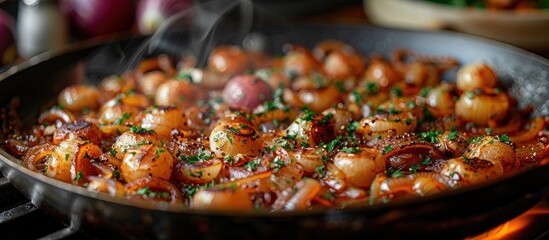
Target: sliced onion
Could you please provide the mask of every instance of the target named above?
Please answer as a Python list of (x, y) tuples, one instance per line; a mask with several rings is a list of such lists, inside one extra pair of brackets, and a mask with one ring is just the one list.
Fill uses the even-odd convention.
[(90, 176), (89, 178), (90, 182), (89, 181), (87, 189), (91, 191), (108, 193), (109, 194), (114, 197), (124, 197), (125, 195), (125, 190), (123, 184), (113, 179), (108, 179), (101, 177)]
[[(182, 202), (182, 195), (178, 188), (166, 180), (149, 176), (146, 176), (129, 183), (125, 186), (127, 198), (132, 200), (136, 199), (140, 199), (152, 203), (167, 202), (173, 206), (179, 206)], [(162, 193), (168, 193), (165, 197)]]
[(61, 142), (67, 139), (72, 138), (86, 140), (90, 141), (97, 145), (101, 145), (101, 132), (99, 128), (96, 124), (87, 121), (79, 120), (65, 124), (60, 128), (56, 129), (53, 136), (53, 143), (57, 145)]
[(203, 189), (199, 191), (195, 194), (191, 200), (190, 206), (192, 209), (211, 210), (236, 211), (249, 210), (253, 209), (252, 202), (249, 194), (245, 191), (239, 188), (222, 188), (215, 187), (207, 189)]
[(296, 184), (297, 189), (298, 189), (296, 193), (288, 200), (283, 209), (291, 211), (294, 210), (302, 210), (308, 208), (310, 205), (311, 199), (312, 201), (321, 189), (321, 185), (317, 180), (310, 178), (306, 178)]
[(194, 163), (190, 163), (185, 161), (181, 161), (176, 164), (174, 172), (174, 178), (178, 180), (179, 182), (188, 183), (203, 184), (208, 183), (217, 178), (220, 172), (223, 165), (222, 161), (218, 159), (210, 159), (212, 160), (201, 161)]

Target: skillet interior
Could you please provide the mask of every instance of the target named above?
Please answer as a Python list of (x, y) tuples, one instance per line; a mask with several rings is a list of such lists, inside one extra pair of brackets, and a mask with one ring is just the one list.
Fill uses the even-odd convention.
[[(545, 176), (549, 171), (549, 166), (526, 170), (517, 175), (477, 187), (459, 190), (419, 200), (364, 208), (280, 214), (248, 213), (244, 214), (210, 213), (187, 211), (150, 210), (128, 202), (89, 192), (81, 188), (54, 180), (28, 170), (18, 165), (19, 161), (0, 149), (0, 167), (5, 176), (36, 205), (40, 206), (59, 218), (71, 221), (74, 227), (89, 230), (99, 229), (134, 238), (160, 238), (185, 237), (198, 238), (219, 237), (270, 238), (289, 237), (294, 238), (339, 237), (375, 237), (379, 238), (430, 237), (459, 238), (486, 230), (516, 216), (535, 204), (548, 189), (549, 181)], [(276, 54), (284, 43), (291, 42), (311, 47), (320, 40), (330, 38), (341, 39), (356, 47), (364, 53), (380, 53), (388, 56), (394, 48), (407, 48), (421, 53), (455, 57), (461, 62), (484, 61), (492, 65), (504, 83), (510, 86), (513, 94), (523, 100), (520, 104), (532, 103), (536, 109), (535, 115), (549, 115), (549, 61), (525, 51), (497, 43), (454, 33), (437, 33), (408, 31), (361, 26), (309, 25), (280, 28), (270, 28), (261, 30), (269, 37), (268, 48)], [(71, 83), (84, 80), (94, 82), (107, 75), (118, 73), (125, 69), (133, 54), (145, 39), (136, 39), (120, 41), (100, 39), (88, 43), (69, 47), (58, 52), (50, 52), (9, 70), (0, 76), (0, 103), (3, 107), (14, 95), (21, 98), (21, 115), (24, 121), (31, 121), (36, 118), (39, 107), (54, 98), (60, 90)], [(233, 39), (216, 38), (217, 43), (229, 42)]]

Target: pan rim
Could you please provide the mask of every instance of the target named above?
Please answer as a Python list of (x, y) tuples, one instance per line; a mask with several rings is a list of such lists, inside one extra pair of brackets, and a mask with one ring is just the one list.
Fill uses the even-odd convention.
[[(317, 216), (335, 213), (340, 214), (373, 214), (423, 205), (458, 196), (465, 192), (481, 191), (514, 178), (518, 175), (526, 175), (535, 170), (529, 169), (523, 169), (512, 175), (503, 176), (487, 183), (449, 191), (427, 197), (370, 206), (352, 207), (340, 209), (315, 209), (303, 211), (278, 212), (274, 213), (263, 211), (235, 212), (195, 210), (187, 208), (160, 208), (126, 199), (112, 197), (105, 193), (93, 192), (81, 187), (54, 179), (32, 171), (26, 168), (20, 164), (21, 160), (14, 157), (0, 148), (0, 166), (4, 164), (40, 182), (68, 192), (76, 194), (80, 197), (90, 198), (115, 204), (151, 211), (167, 212), (171, 213), (213, 216), (267, 218), (306, 216)], [(323, 27), (329, 25), (334, 27), (351, 28), (371, 28), (394, 33), (409, 32), (427, 35), (445, 36), (465, 39), (474, 42), (489, 45), (500, 50), (513, 53), (540, 63), (544, 65), (549, 69), (549, 60), (529, 51), (505, 43), (466, 34), (448, 31), (439, 31), (439, 32), (378, 27), (361, 25), (323, 24), (300, 24), (296, 26)], [(20, 72), (25, 71), (41, 63), (72, 52), (96, 47), (113, 42), (128, 40), (128, 34), (119, 34), (121, 35), (104, 36), (69, 45), (59, 49), (45, 52), (12, 67), (0, 74), (0, 83)], [(5, 176), (11, 181), (10, 176)]]

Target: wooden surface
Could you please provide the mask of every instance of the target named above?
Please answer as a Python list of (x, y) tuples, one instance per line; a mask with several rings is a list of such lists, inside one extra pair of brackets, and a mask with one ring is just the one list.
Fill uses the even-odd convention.
[[(354, 24), (375, 25), (369, 21), (361, 1), (360, 3), (355, 3), (328, 10), (329, 11), (319, 12), (313, 15), (305, 16), (294, 19), (299, 22), (310, 23), (333, 23), (350, 24)], [(549, 50), (545, 50), (535, 51), (529, 50), (529, 51), (548, 59), (549, 59)]]

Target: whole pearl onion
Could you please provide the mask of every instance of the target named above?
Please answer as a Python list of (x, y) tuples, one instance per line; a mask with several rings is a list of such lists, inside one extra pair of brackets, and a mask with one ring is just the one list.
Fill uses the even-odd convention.
[(456, 104), (455, 109), (457, 116), (466, 121), (470, 121), (482, 125), (486, 125), (491, 120), (499, 121), (503, 119), (507, 116), (510, 107), (509, 100), (506, 94), (490, 95), (477, 95), (470, 92), (461, 95)]
[(200, 189), (192, 198), (190, 204), (191, 209), (212, 210), (233, 211), (237, 211), (248, 210), (253, 208), (253, 204), (248, 193), (240, 188), (233, 189), (229, 188), (219, 189), (221, 188), (215, 188)]
[(442, 116), (448, 116), (453, 114), (455, 106), (454, 97), (452, 93), (452, 86), (448, 84), (442, 84), (433, 88), (428, 94), (426, 98), (426, 104), (435, 109), (434, 113), (437, 117)]
[(94, 123), (82, 120), (79, 120), (65, 124), (60, 128), (56, 129), (53, 135), (53, 140), (52, 138), (53, 143), (57, 145), (61, 142), (69, 138), (76, 139), (88, 140), (97, 145), (101, 145), (101, 132), (98, 126)]
[(324, 61), (324, 70), (330, 79), (346, 79), (360, 75), (364, 70), (364, 62), (363, 58), (351, 49), (343, 49), (334, 51), (328, 54)]
[(282, 67), (285, 73), (294, 74), (298, 76), (308, 75), (314, 72), (319, 70), (319, 62), (314, 58), (313, 54), (304, 49), (298, 48), (287, 53), (284, 57), (282, 61)]
[(124, 178), (129, 182), (131, 182), (143, 177), (151, 176), (165, 180), (169, 180), (173, 171), (174, 161), (172, 155), (163, 147), (147, 144), (128, 149), (122, 159), (122, 163), (120, 170)]
[(222, 73), (226, 73), (232, 75), (240, 74), (245, 72), (249, 67), (249, 59), (247, 55), (240, 47), (234, 46), (224, 45), (226, 46), (220, 46), (214, 49), (210, 55), (208, 59), (208, 68), (216, 72)]
[(187, 119), (183, 111), (179, 108), (171, 106), (161, 106), (157, 108), (148, 109), (151, 110), (145, 114), (141, 122), (141, 127), (154, 130), (159, 138), (167, 139), (171, 139), (171, 133), (173, 129), (187, 129)]
[(231, 79), (225, 87), (222, 94), (225, 103), (232, 107), (242, 107), (247, 108), (251, 110), (261, 104), (265, 101), (271, 100), (273, 96), (273, 91), (269, 84), (253, 75), (241, 75), (235, 77)]
[(155, 99), (155, 103), (159, 105), (163, 105), (167, 106), (172, 105), (183, 108), (187, 108), (195, 105), (197, 101), (202, 99), (204, 94), (199, 87), (192, 83), (184, 81), (176, 80), (168, 80), (159, 86), (156, 91)]
[(383, 88), (387, 88), (391, 86), (395, 83), (402, 80), (402, 76), (388, 63), (380, 60), (376, 60), (371, 63), (366, 70), (364, 74), (364, 80), (367, 82), (373, 82), (377, 83), (379, 87)]
[(391, 114), (378, 114), (374, 116), (370, 117), (366, 117), (361, 120), (358, 125), (356, 132), (359, 135), (364, 139), (369, 141), (381, 137), (385, 137), (401, 135), (407, 132), (412, 132), (416, 128), (417, 122), (417, 118), (413, 113), (407, 112), (409, 113)]
[(141, 146), (150, 144), (157, 145), (161, 145), (161, 141), (160, 141), (155, 133), (149, 132), (136, 132), (128, 131), (120, 135), (117, 139), (112, 146), (113, 151), (110, 154), (115, 153), (114, 156), (118, 159), (123, 159), (124, 155), (129, 149)]
[(473, 91), (476, 89), (488, 88), (492, 88), (496, 87), (497, 81), (497, 77), (495, 73), (490, 66), (484, 63), (475, 63), (464, 66), (458, 71), (456, 80), (457, 88), (461, 91)]
[(68, 110), (75, 112), (79, 112), (86, 108), (93, 110), (99, 108), (99, 92), (96, 87), (81, 84), (78, 84), (67, 87), (58, 95), (58, 103), (63, 106)]
[(154, 97), (157, 88), (163, 83), (167, 81), (167, 78), (166, 74), (160, 71), (154, 71), (143, 74), (138, 80), (139, 85), (139, 88), (143, 94), (149, 97)]
[(386, 169), (386, 164), (379, 150), (368, 148), (359, 148), (356, 153), (351, 153), (339, 152), (334, 158), (334, 166), (339, 170), (344, 173), (346, 181), (357, 187), (369, 187), (376, 175), (385, 171)]
[(472, 159), (460, 157), (450, 159), (443, 163), (439, 171), (443, 175), (457, 181), (457, 186), (465, 186), (477, 184), (488, 181), (503, 175), (504, 171), (502, 163), (498, 161), (491, 161), (480, 159)]
[(212, 131), (209, 138), (211, 151), (213, 151), (215, 156), (219, 158), (223, 158), (228, 155), (233, 156), (240, 154), (248, 156), (256, 156), (260, 154), (262, 149), (261, 147), (263, 141), (257, 130), (250, 124), (246, 122), (237, 120), (231, 121), (223, 121), (216, 125), (216, 126)]
[(512, 146), (505, 143), (501, 141), (497, 138), (492, 136), (485, 136), (479, 141), (473, 141), (468, 147), (468, 151), (463, 155), (470, 159), (475, 158), (488, 161), (495, 163), (500, 162), (506, 172), (513, 170), (519, 167), (519, 162), (517, 161), (515, 152)]

